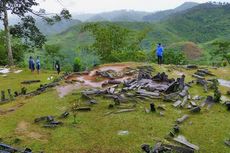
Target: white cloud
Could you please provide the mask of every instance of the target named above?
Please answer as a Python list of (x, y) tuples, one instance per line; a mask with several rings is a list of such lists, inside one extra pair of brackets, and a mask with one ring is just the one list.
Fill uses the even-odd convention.
[[(185, 2), (190, 2), (190, 1), (202, 3), (209, 1), (210, 0), (38, 0), (39, 3), (41, 8), (45, 8), (47, 11), (52, 12), (57, 12), (61, 10), (64, 7), (71, 11), (71, 12), (86, 13), (92, 13), (109, 11), (116, 10), (125, 9), (129, 9), (143, 11), (147, 11), (152, 12), (162, 10), (175, 8)], [(230, 2), (230, 0), (216, 0), (219, 1), (226, 2)]]

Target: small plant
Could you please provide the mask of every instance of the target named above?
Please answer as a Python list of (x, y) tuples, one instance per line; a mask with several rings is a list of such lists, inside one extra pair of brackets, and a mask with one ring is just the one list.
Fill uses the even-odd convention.
[(73, 124), (77, 124), (76, 118), (77, 116), (77, 110), (79, 106), (79, 100), (73, 104), (71, 108), (71, 110), (73, 114), (73, 120), (74, 118), (73, 123)]

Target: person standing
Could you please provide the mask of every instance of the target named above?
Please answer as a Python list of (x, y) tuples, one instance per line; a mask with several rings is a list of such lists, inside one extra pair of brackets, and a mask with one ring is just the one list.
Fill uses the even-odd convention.
[(36, 63), (36, 67), (38, 75), (40, 72), (41, 65), (40, 62), (39, 56), (37, 56)]
[(164, 50), (161, 44), (162, 43), (159, 43), (156, 50), (157, 60), (158, 58), (158, 63), (159, 65), (163, 64), (163, 54)]
[(56, 70), (59, 76), (60, 73), (60, 64), (58, 60), (57, 60), (55, 64), (55, 65)]
[(30, 68), (31, 72), (34, 72), (35, 68), (35, 64), (34, 60), (32, 56), (30, 56), (29, 61), (29, 70)]

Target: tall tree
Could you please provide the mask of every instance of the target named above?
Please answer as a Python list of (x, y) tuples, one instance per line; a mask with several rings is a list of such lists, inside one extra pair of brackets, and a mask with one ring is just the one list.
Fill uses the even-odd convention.
[[(4, 25), (5, 36), (6, 46), (8, 54), (8, 59), (9, 65), (14, 65), (13, 54), (13, 53), (11, 45), (11, 37), (10, 33), (9, 20), (8, 13), (10, 13), (13, 15), (15, 15), (21, 18), (25, 18), (29, 13), (43, 18), (45, 21), (51, 24), (53, 24), (56, 22), (61, 20), (62, 18), (67, 19), (71, 18), (71, 16), (68, 10), (65, 10), (65, 9), (61, 11), (60, 15), (57, 14), (53, 16), (49, 15), (51, 14), (46, 14), (44, 9), (42, 9), (38, 12), (36, 12), (31, 8), (34, 6), (36, 6), (40, 4), (35, 1), (37, 0), (1, 0), (0, 3), (0, 20), (2, 20)], [(32, 18), (28, 18), (26, 19), (31, 19), (32, 21)]]
[(227, 60), (227, 61), (230, 65), (230, 57), (229, 59), (230, 55), (229, 57), (230, 53), (230, 42), (226, 41), (221, 42), (219, 41), (215, 42), (211, 44), (218, 47), (216, 48), (218, 49), (214, 50), (213, 54), (212, 52), (213, 56), (219, 56), (223, 59), (221, 60)]

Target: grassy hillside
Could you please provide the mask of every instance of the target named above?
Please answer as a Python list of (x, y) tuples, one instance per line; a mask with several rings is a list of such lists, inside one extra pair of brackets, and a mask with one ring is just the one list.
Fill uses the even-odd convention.
[[(92, 111), (88, 112), (77, 112), (77, 124), (72, 124), (73, 118), (72, 114), (66, 119), (60, 119), (65, 125), (52, 129), (43, 128), (41, 124), (35, 124), (34, 119), (41, 116), (52, 115), (57, 117), (62, 113), (72, 107), (75, 102), (79, 102), (80, 106), (87, 106), (81, 96), (80, 91), (83, 89), (77, 89), (73, 91), (74, 95), (69, 94), (63, 98), (59, 97), (56, 89), (51, 89), (45, 93), (35, 97), (28, 98), (22, 97), (11, 103), (0, 105), (0, 137), (2, 142), (21, 148), (29, 147), (35, 152), (42, 152), (51, 153), (55, 152), (66, 153), (75, 153), (73, 152), (86, 153), (92, 152), (99, 153), (141, 153), (140, 145), (144, 143), (155, 144), (156, 141), (161, 140), (165, 143), (170, 143), (164, 139), (175, 123), (176, 119), (184, 114), (189, 114), (190, 118), (181, 125), (180, 134), (184, 135), (190, 142), (200, 146), (200, 153), (213, 152), (218, 153), (229, 152), (229, 147), (225, 146), (223, 141), (229, 138), (230, 122), (229, 114), (224, 106), (220, 104), (216, 104), (210, 109), (202, 108), (201, 113), (195, 114), (189, 113), (187, 109), (175, 109), (170, 102), (164, 102), (160, 100), (147, 101), (143, 100), (139, 100), (136, 105), (136, 111), (127, 113), (106, 115), (105, 114), (110, 111), (107, 106), (114, 101), (100, 97), (96, 98), (98, 104), (91, 106)], [(20, 80), (26, 79), (30, 79), (35, 76), (46, 82), (46, 77), (54, 73), (52, 72), (43, 73), (39, 76), (31, 74), (25, 70), (21, 73), (17, 74), (10, 74), (5, 79), (0, 75), (1, 89), (5, 91), (8, 87), (7, 83), (12, 81), (11, 90), (17, 89), (20, 85)], [(165, 65), (160, 67), (153, 64), (155, 70), (153, 74), (164, 71), (171, 77), (178, 77), (178, 73), (184, 73), (186, 76), (186, 82), (191, 81), (191, 74), (195, 71), (191, 71), (173, 66)], [(164, 116), (160, 116), (159, 111), (155, 113), (146, 114), (144, 110), (145, 107), (149, 108), (149, 102), (154, 102), (156, 106), (163, 105), (166, 109)], [(209, 69), (220, 78), (230, 80), (229, 68)], [(212, 94), (212, 91), (204, 94), (202, 87), (195, 85), (190, 89), (190, 93), (193, 97), (198, 94), (204, 96)], [(119, 130), (125, 130), (129, 131), (129, 135), (118, 135)], [(228, 88), (224, 87), (220, 87), (221, 91), (224, 96)], [(128, 65), (144, 65), (135, 63)], [(124, 106), (134, 103), (130, 102)]]

